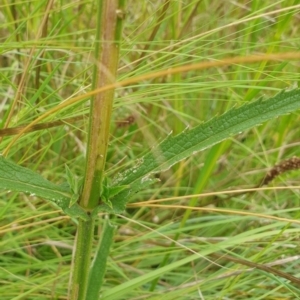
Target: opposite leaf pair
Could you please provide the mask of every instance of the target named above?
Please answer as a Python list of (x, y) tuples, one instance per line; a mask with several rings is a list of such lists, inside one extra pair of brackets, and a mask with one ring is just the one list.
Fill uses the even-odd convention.
[[(264, 100), (260, 99), (254, 102), (243, 105), (238, 108), (231, 109), (222, 115), (214, 118), (190, 130), (186, 130), (176, 136), (169, 136), (163, 141), (139, 160), (136, 166), (119, 174), (113, 180), (110, 186), (107, 179), (103, 181), (99, 198), (99, 206), (92, 212), (91, 216), (96, 217), (98, 212), (119, 213), (123, 212), (129, 199), (137, 192), (158, 181), (158, 179), (150, 178), (153, 174), (165, 171), (178, 162), (225, 139), (241, 132), (259, 125), (266, 121), (276, 117), (296, 111), (300, 108), (300, 90), (296, 89), (291, 91), (278, 93), (275, 97)], [(20, 166), (0, 156), (0, 188), (12, 191), (28, 193), (54, 202), (70, 216), (86, 220), (90, 217), (78, 203), (81, 192), (82, 179), (78, 180), (66, 165), (66, 172), (68, 185), (57, 185), (43, 178), (43, 177), (31, 170)]]

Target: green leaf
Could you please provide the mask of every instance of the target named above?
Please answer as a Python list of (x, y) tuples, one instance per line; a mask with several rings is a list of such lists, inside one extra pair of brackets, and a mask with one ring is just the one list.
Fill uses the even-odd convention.
[[(92, 218), (96, 218), (98, 213), (102, 212), (115, 213), (121, 213), (125, 208), (125, 206), (128, 201), (132, 196), (140, 191), (145, 189), (149, 186), (155, 183), (161, 181), (157, 178), (144, 178), (141, 182), (133, 183), (132, 185), (118, 186), (114, 187), (110, 187), (113, 191), (114, 193), (117, 192), (113, 198), (111, 199), (109, 204), (105, 203), (106, 202), (102, 203), (93, 210), (92, 214)], [(114, 200), (118, 198), (118, 201)], [(113, 189), (116, 188), (116, 190)]]
[(109, 198), (116, 196), (116, 195), (125, 190), (131, 187), (128, 185), (123, 185), (121, 186), (115, 186), (109, 187), (108, 194), (109, 194)]
[[(290, 113), (300, 108), (300, 89), (284, 92), (281, 92), (274, 97), (266, 100), (260, 99), (254, 102), (245, 104), (237, 108), (233, 108), (222, 115), (214, 118), (190, 130), (186, 130), (176, 136), (169, 135), (167, 138), (143, 157), (137, 161), (136, 166), (117, 175), (113, 182), (113, 186), (131, 185), (131, 187), (143, 185), (143, 182), (149, 180), (149, 175), (165, 171), (178, 162), (198, 152), (214, 145), (232, 136), (259, 125), (266, 121), (276, 117)], [(119, 212), (123, 211), (132, 193), (130, 188), (116, 195), (111, 201), (115, 212)]]
[(89, 218), (86, 212), (80, 207), (78, 203), (76, 203), (71, 206), (71, 208), (68, 204), (68, 207), (62, 207), (63, 211), (69, 216), (72, 218), (80, 218), (85, 221), (88, 221), (89, 219)]
[(78, 205), (75, 205), (69, 208), (69, 204), (71, 199), (73, 195), (71, 192), (69, 187), (65, 185), (57, 185), (45, 179), (37, 173), (29, 169), (16, 164), (0, 155), (0, 189), (4, 189), (17, 192), (23, 192), (31, 195), (32, 196), (37, 196), (49, 200), (57, 205), (65, 211), (69, 215), (72, 217), (80, 217), (84, 219), (86, 214), (82, 208)]
[(10, 160), (6, 159), (2, 156), (0, 156), (0, 188), (4, 189), (18, 192), (22, 192), (30, 194), (34, 196), (42, 197), (55, 203), (59, 206), (63, 206), (68, 205), (71, 197), (70, 189), (65, 186), (59, 186), (52, 183), (33, 171), (29, 169), (16, 164)]
[(77, 176), (73, 174), (67, 165), (65, 164), (66, 175), (67, 177), (67, 181), (73, 194), (72, 195), (69, 203), (69, 207), (71, 207), (79, 200), (80, 194), (82, 187), (83, 182), (83, 178), (79, 178), (78, 180)]
[(73, 194), (71, 197), (69, 204), (69, 209), (71, 207), (76, 203), (77, 203), (80, 197), (80, 195), (78, 194)]
[(108, 219), (104, 224), (103, 230), (102, 237), (98, 244), (97, 250), (94, 257), (89, 274), (89, 279), (86, 297), (86, 299), (99, 299), (100, 290), (102, 286), (106, 268), (107, 261), (112, 243), (113, 243), (114, 231), (116, 227), (110, 224)]
[(77, 188), (74, 174), (72, 173), (67, 164), (65, 164), (65, 169), (66, 173), (67, 181), (72, 191), (75, 192), (75, 191), (77, 192), (79, 191), (76, 191)]

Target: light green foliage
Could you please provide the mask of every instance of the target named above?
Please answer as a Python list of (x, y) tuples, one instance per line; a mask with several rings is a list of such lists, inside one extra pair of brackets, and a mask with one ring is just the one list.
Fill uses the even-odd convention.
[(100, 195), (100, 199), (112, 209), (113, 209), (112, 203), (111, 203), (110, 199), (126, 189), (130, 188), (129, 187), (129, 185), (115, 186), (109, 186), (108, 179), (109, 178), (105, 177), (102, 183), (101, 191)]
[[(91, 255), (83, 247), (80, 259), (86, 259), (87, 264), (103, 250), (96, 251), (96, 239), (105, 240), (104, 219), (117, 226), (111, 249), (106, 241), (102, 259), (108, 261), (99, 299), (162, 299), (167, 300), (206, 299), (299, 299), (299, 286), (280, 276), (228, 260), (223, 255), (251, 261), (298, 277), (299, 203), (298, 171), (280, 175), (264, 190), (242, 195), (228, 194), (233, 190), (255, 187), (274, 165), (293, 156), (299, 157), (299, 112), (284, 116), (242, 134), (233, 133), (231, 138), (176, 164), (163, 174), (158, 172), (198, 150), (183, 149), (183, 154), (153, 163), (148, 169), (143, 161), (133, 162), (140, 157), (153, 158), (153, 152), (148, 153), (147, 149), (157, 149), (159, 144), (174, 148), (177, 141), (187, 142), (198, 125), (237, 106), (254, 101), (260, 96), (272, 97), (282, 89), (299, 84), (299, 62), (284, 58), (273, 61), (266, 60), (264, 55), (299, 51), (299, 1), (244, 1), (242, 6), (239, 1), (128, 1), (125, 10), (119, 7), (118, 14), (124, 18), (123, 40), (120, 44), (120, 59), (117, 81), (160, 72), (174, 67), (221, 61), (239, 56), (245, 58), (241, 63), (190, 71), (138, 82), (116, 89), (104, 174), (109, 174), (106, 186), (94, 193), (99, 205), (89, 219), (95, 222), (96, 230), (85, 227), (81, 231), (84, 244), (89, 234), (92, 246)], [(48, 116), (44, 125), (61, 120), (64, 124), (44, 129), (26, 133), (10, 148), (8, 157), (16, 163), (30, 168), (54, 183), (46, 182), (47, 188), (43, 195), (34, 175), (33, 187), (21, 181), (15, 184), (20, 167), (14, 164), (15, 173), (0, 168), (0, 218), (1, 280), (0, 289), (1, 299), (66, 299), (71, 270), (72, 248), (76, 249), (75, 233), (82, 221), (70, 222), (56, 213), (56, 205), (45, 204), (44, 197), (49, 197), (50, 204), (63, 199), (62, 208), (70, 216), (87, 220), (87, 215), (77, 203), (78, 197), (74, 174), (83, 175), (88, 155), (86, 148), (89, 132), (89, 103), (77, 102)], [(103, 46), (95, 28), (100, 19), (95, 10), (102, 1), (4, 1), (0, 16), (1, 52), (0, 60), (1, 78), (1, 131), (10, 133), (0, 138), (2, 152), (12, 140), (10, 128), (27, 124), (71, 98), (86, 94), (96, 88), (92, 78), (101, 69), (110, 74), (95, 54), (96, 45)], [(134, 202), (143, 201), (140, 206), (129, 206), (125, 214), (114, 216), (102, 212), (123, 212), (129, 199)], [(5, 189), (26, 191), (42, 198), (19, 196), (15, 193), (6, 193)], [(247, 63), (247, 57), (255, 54), (261, 55), (262, 62)], [(69, 182), (57, 187), (66, 178), (65, 163), (70, 167)], [(95, 290), (101, 278), (98, 274), (94, 276)], [(155, 200), (160, 207), (153, 207), (147, 199)], [(13, 176), (11, 188), (5, 175)], [(103, 262), (95, 271), (104, 272)], [(191, 129), (180, 135), (189, 123)], [(164, 140), (172, 129), (173, 134)], [(79, 273), (84, 273), (80, 264)]]
[(73, 174), (67, 165), (65, 165), (67, 180), (69, 185), (72, 192), (72, 194), (69, 205), (69, 208), (73, 206), (79, 199), (82, 188), (83, 178), (79, 178), (79, 179)]
[(101, 201), (102, 201), (106, 204), (111, 208), (112, 208), (112, 205), (110, 201), (110, 196), (109, 198), (110, 191), (108, 185), (108, 181), (106, 177), (103, 180), (100, 192), (100, 196), (99, 194)]
[(85, 221), (89, 220), (88, 219), (88, 217), (85, 211), (76, 203), (69, 207), (70, 206), (62, 208), (65, 213), (72, 218), (79, 218)]

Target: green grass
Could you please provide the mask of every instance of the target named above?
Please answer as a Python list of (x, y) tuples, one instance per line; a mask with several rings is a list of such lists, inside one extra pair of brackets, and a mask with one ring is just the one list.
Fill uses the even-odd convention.
[[(159, 176), (161, 182), (137, 195), (131, 202), (170, 198), (175, 200), (162, 202), (169, 207), (130, 206), (123, 215), (113, 217), (112, 222), (118, 226), (110, 254), (103, 289), (103, 299), (161, 299), (162, 293), (165, 299), (299, 299), (299, 287), (278, 275), (245, 266), (213, 255), (227, 255), (258, 264), (276, 264), (273, 268), (299, 278), (298, 255), (299, 224), (292, 221), (299, 219), (298, 171), (284, 173), (268, 185), (275, 188), (237, 195), (231, 194), (189, 197), (198, 194), (251, 188), (257, 185), (271, 167), (283, 160), (299, 154), (299, 112), (267, 122), (258, 128), (243, 133), (185, 160)], [(154, 38), (149, 38), (157, 25), (162, 7), (161, 1), (128, 1), (119, 66), (119, 80), (182, 65), (255, 54), (297, 52), (299, 47), (299, 1), (253, 1), (249, 2), (209, 1), (171, 1)], [(2, 4), (0, 61), (1, 73), (1, 123), (3, 128), (10, 111), (12, 115), (7, 127), (23, 126), (66, 99), (89, 92), (92, 78), (95, 26), (95, 1), (63, 3), (54, 1), (45, 32), (38, 36), (47, 5), (46, 1), (21, 1), (14, 4), (8, 1)], [(107, 174), (112, 175), (133, 165), (134, 160), (163, 139), (172, 131), (176, 135), (188, 126), (193, 127), (234, 106), (265, 96), (272, 96), (282, 89), (294, 87), (299, 83), (299, 61), (268, 61), (191, 71), (143, 81), (117, 90), (111, 127), (111, 144), (108, 151)], [(54, 207), (42, 200), (26, 195), (0, 191), (0, 291), (1, 299), (67, 299), (67, 292), (76, 224)], [(82, 115), (80, 120), (54, 128), (25, 134), (10, 148), (9, 157), (16, 162), (37, 171), (50, 180), (58, 184), (66, 181), (65, 164), (77, 175), (84, 174), (88, 103), (84, 102), (70, 107), (49, 117), (47, 121)], [(186, 206), (191, 204), (212, 209), (208, 211), (180, 209), (174, 205)], [(99, 216), (95, 241), (100, 236), (104, 216)], [(13, 137), (9, 136), (2, 139), (0, 147), (3, 152)], [(16, 98), (22, 75), (24, 80), (21, 97)], [(217, 212), (213, 209), (225, 209), (237, 212), (233, 214)], [(128, 126), (124, 122), (130, 115), (135, 120)], [(291, 221), (268, 219), (268, 216), (277, 216)], [(264, 214), (267, 218), (255, 217), (255, 213)], [(291, 188), (283, 190), (274, 189), (281, 186)], [(158, 283), (153, 283), (157, 273)], [(167, 258), (165, 266), (160, 265)]]

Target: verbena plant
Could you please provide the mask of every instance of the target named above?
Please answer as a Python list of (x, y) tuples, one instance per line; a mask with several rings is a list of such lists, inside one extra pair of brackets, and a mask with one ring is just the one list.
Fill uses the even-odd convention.
[[(130, 168), (120, 162), (114, 171), (107, 170), (106, 166), (113, 161), (109, 156), (113, 156), (113, 146), (109, 146), (111, 121), (115, 90), (123, 94), (126, 86), (129, 91), (137, 88), (135, 84), (155, 79), (161, 79), (207, 69), (245, 63), (296, 59), (300, 57), (300, 53), (270, 54), (228, 58), (217, 61), (199, 62), (160, 70), (139, 75), (138, 71), (144, 69), (142, 65), (135, 66), (132, 77), (116, 80), (117, 67), (119, 63), (119, 53), (121, 45), (122, 24), (126, 18), (126, 10), (125, 1), (102, 1), (97, 4), (97, 22), (93, 48), (92, 92), (68, 99), (53, 106), (46, 102), (42, 106), (44, 94), (53, 95), (58, 92), (51, 89), (48, 85), (55, 75), (55, 67), (43, 83), (37, 82), (35, 92), (27, 99), (30, 94), (26, 95), (27, 106), (24, 113), (35, 109), (35, 104), (47, 111), (39, 114), (28, 125), (16, 130), (17, 137), (5, 140), (0, 163), (0, 189), (19, 192), (50, 201), (60, 208), (68, 216), (76, 223), (76, 240), (73, 252), (73, 260), (70, 278), (69, 299), (95, 299), (99, 298), (105, 274), (107, 261), (118, 221), (117, 216), (121, 217), (131, 199), (143, 194), (153, 186), (160, 186), (158, 175), (171, 170), (177, 164), (208, 148), (277, 117), (296, 112), (300, 107), (300, 90), (296, 89), (276, 93), (271, 97), (266, 97), (231, 108), (217, 116), (208, 116), (204, 122), (191, 128), (175, 125), (175, 134), (168, 132), (162, 141), (153, 144), (137, 158), (131, 156), (132, 164)], [(76, 111), (85, 113), (85, 102), (90, 99), (88, 138), (85, 160), (85, 172), (82, 177), (74, 175), (71, 158), (65, 166), (65, 182), (46, 179), (33, 169), (26, 168), (8, 158), (16, 143), (24, 143), (25, 133), (39, 128), (37, 124), (55, 114), (62, 114), (69, 110), (74, 115), (69, 121), (76, 120)], [(161, 261), (155, 261), (159, 268), (107, 289), (102, 295), (104, 299), (124, 299), (124, 294), (133, 289), (138, 289), (145, 284), (150, 291), (155, 290), (159, 279), (163, 274), (192, 262), (196, 259), (214, 253), (214, 247), (201, 252), (196, 251), (181, 260), (169, 262), (171, 253), (167, 253)], [(45, 56), (37, 47), (32, 47), (25, 68), (27, 72), (31, 68), (36, 70), (36, 77), (39, 77), (39, 66), (34, 65)], [(19, 81), (19, 85), (16, 90), (15, 100), (8, 111), (14, 111), (14, 106), (21, 101), (24, 92), (27, 73), (24, 72)], [(181, 221), (180, 228), (184, 228), (192, 210), (196, 203), (197, 196), (193, 196)], [(94, 251), (93, 244), (96, 225), (101, 216), (101, 233)], [(178, 240), (180, 236), (180, 230), (172, 237), (171, 250), (176, 251), (176, 245), (183, 245)], [(164, 18), (170, 2), (166, 0), (159, 13), (159, 19)], [(54, 9), (50, 1), (41, 27), (46, 28), (48, 13)], [(7, 127), (11, 120), (11, 114), (4, 114), (3, 128)], [(160, 26), (159, 22), (157, 27), (153, 27), (149, 45)], [(147, 46), (137, 63), (142, 63), (147, 51)], [(219, 249), (227, 249), (226, 242), (218, 244)], [(296, 277), (279, 274), (293, 282)], [(54, 145), (60, 140), (52, 136)], [(36, 37), (42, 40), (43, 30)], [(168, 296), (170, 300), (175, 295), (170, 292)], [(247, 266), (258, 268), (260, 266), (251, 264)], [(273, 276), (275, 271), (268, 269)], [(183, 104), (178, 100), (178, 107)], [(176, 46), (171, 50), (176, 52)]]

